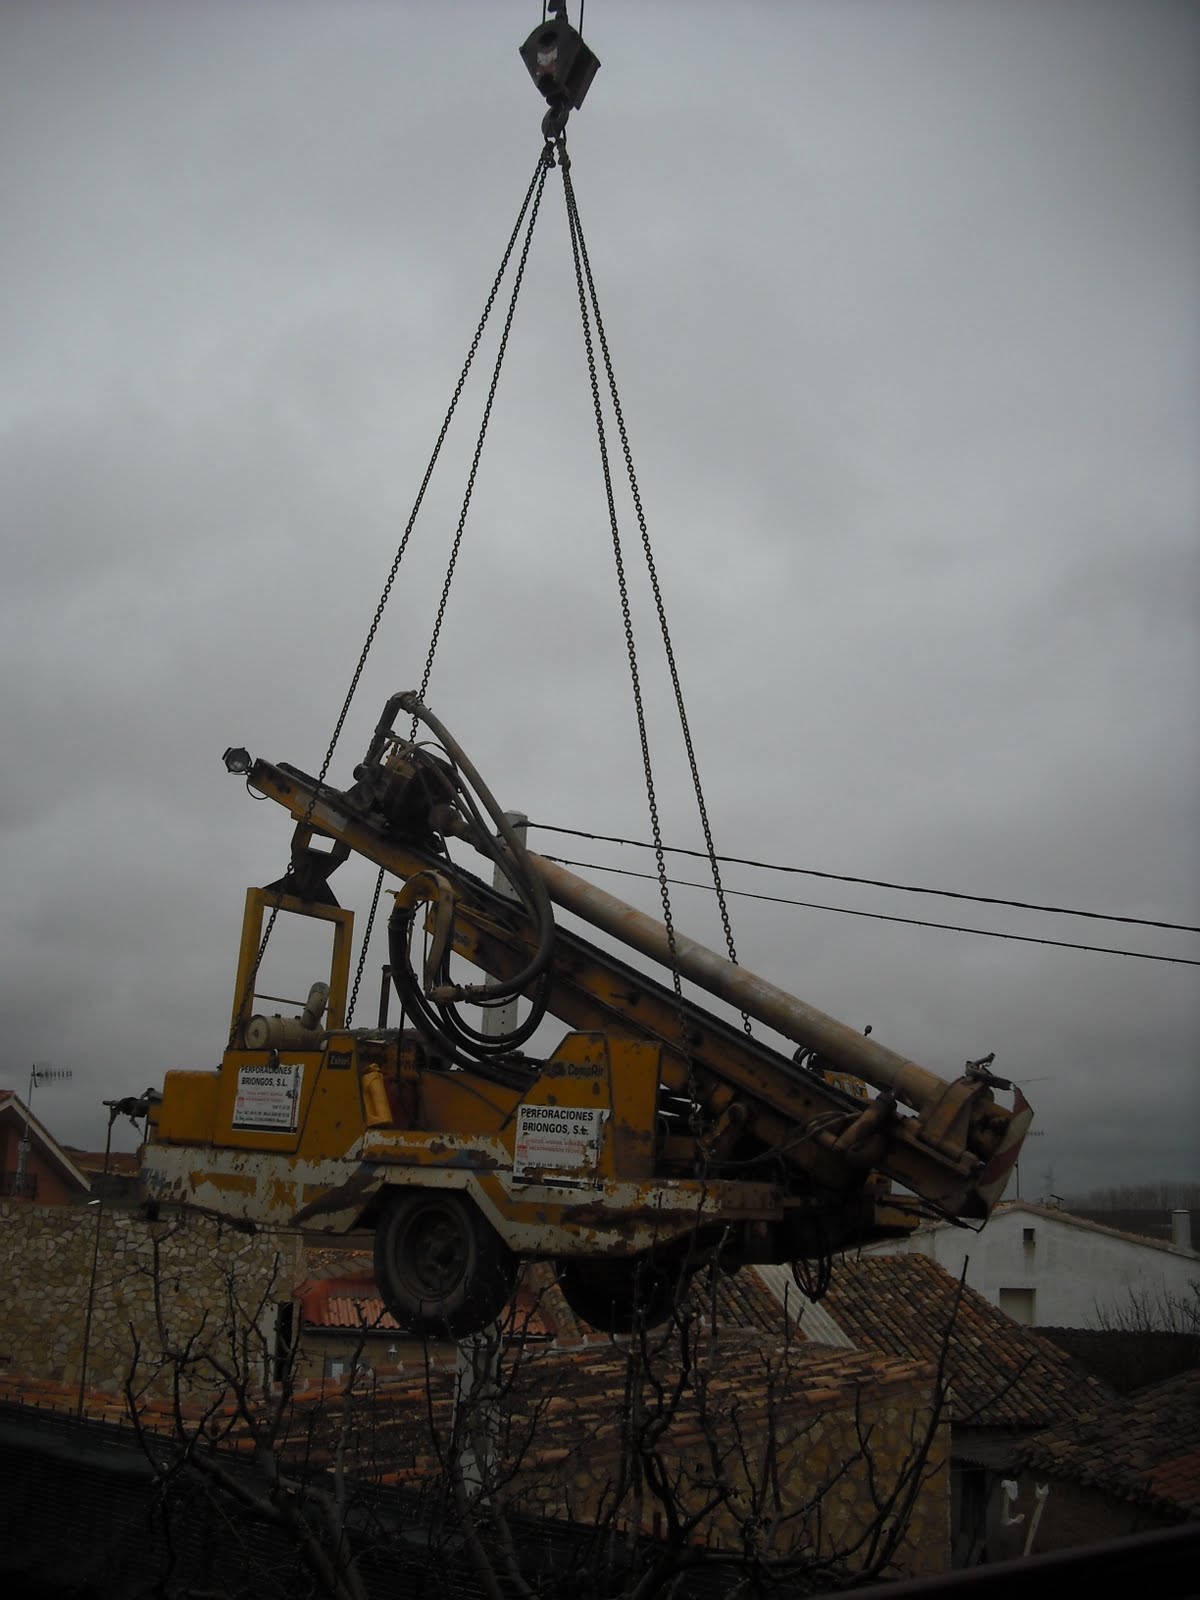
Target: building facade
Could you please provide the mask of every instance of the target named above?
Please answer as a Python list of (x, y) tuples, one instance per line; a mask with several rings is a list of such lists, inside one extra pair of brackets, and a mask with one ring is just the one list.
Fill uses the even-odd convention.
[(1186, 1245), (1133, 1235), (1055, 1208), (1017, 1200), (997, 1208), (982, 1233), (941, 1223), (920, 1229), (907, 1239), (868, 1248), (866, 1256), (916, 1252), (931, 1258), (957, 1279), (964, 1271), (967, 1284), (1019, 1324), (1048, 1327), (1097, 1327), (1125, 1315), (1134, 1304), (1165, 1318), (1172, 1302), (1191, 1299), (1200, 1280), (1200, 1255)]

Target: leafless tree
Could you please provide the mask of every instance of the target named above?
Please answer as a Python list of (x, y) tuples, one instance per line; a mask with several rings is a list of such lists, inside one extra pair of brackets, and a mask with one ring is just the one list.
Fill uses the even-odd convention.
[(1174, 1333), (1194, 1339), (1197, 1344), (1197, 1360), (1200, 1360), (1200, 1275), (1182, 1291), (1174, 1291), (1161, 1282), (1145, 1287), (1134, 1284), (1130, 1286), (1124, 1299), (1097, 1307), (1095, 1319), (1097, 1327), (1110, 1332), (1147, 1333), (1152, 1332)]
[[(703, 1568), (705, 1590), (746, 1600), (858, 1582), (893, 1571), (928, 1479), (944, 1470), (945, 1347), (929, 1405), (914, 1408), (904, 1450), (881, 1449), (880, 1423), (861, 1392), (841, 1401), (839, 1453), (829, 1460), (830, 1419), (800, 1406), (807, 1357), (791, 1326), (756, 1355), (755, 1401), (725, 1379), (726, 1354), (738, 1334), (721, 1326), (714, 1278), (697, 1278), (663, 1326), (651, 1327), (635, 1313), (629, 1335), (592, 1341), (588, 1356), (605, 1374), (609, 1399), (580, 1417), (568, 1450), (545, 1450), (548, 1423), (573, 1360), (530, 1342), (526, 1309), (461, 1347), (452, 1371), (443, 1350), (427, 1349), (419, 1415), (397, 1415), (394, 1401), (360, 1367), (362, 1337), (347, 1381), (312, 1399), (297, 1388), (294, 1350), (281, 1358), (270, 1337), (271, 1287), (245, 1300), (231, 1274), (223, 1305), (181, 1335), (161, 1313), (153, 1348), (134, 1337), (125, 1391), (129, 1412), (155, 1476), (155, 1510), (165, 1557), (156, 1593), (187, 1600), (231, 1595), (230, 1562), (245, 1593), (367, 1600), (397, 1560), (423, 1562), (422, 1592), (431, 1599), (471, 1591), (495, 1600), (544, 1600), (570, 1592), (581, 1600), (658, 1600), (691, 1594)], [(400, 1504), (387, 1482), (395, 1476), (397, 1443), (421, 1436), (425, 1465), (417, 1492)], [(151, 1389), (166, 1390), (165, 1429), (151, 1426)], [(592, 1475), (584, 1488), (563, 1475), (571, 1464), (585, 1464)], [(198, 1559), (194, 1528), (200, 1506), (209, 1538)], [(855, 1517), (838, 1516), (852, 1485), (858, 1508)], [(212, 1551), (226, 1543), (222, 1570)], [(798, 1463), (815, 1462), (803, 1483)]]
[[(176, 1538), (181, 1503), (188, 1503), (193, 1527), (198, 1496), (207, 1512), (206, 1525), (245, 1561), (248, 1591), (269, 1596), (278, 1582), (278, 1539), (268, 1542), (269, 1556), (261, 1560), (242, 1530), (248, 1522), (279, 1533), (308, 1581), (300, 1591), (342, 1600), (366, 1600), (355, 1551), (346, 1533), (352, 1487), (343, 1448), (352, 1407), (343, 1406), (343, 1427), (329, 1466), (317, 1474), (305, 1469), (313, 1419), (298, 1417), (295, 1401), (295, 1349), (279, 1359), (272, 1336), (275, 1290), (274, 1276), (247, 1302), (232, 1270), (225, 1279), (225, 1302), (185, 1331), (172, 1327), (159, 1290), (162, 1274), (161, 1239), (154, 1239), (155, 1325), (151, 1346), (130, 1326), (131, 1354), (124, 1387), (128, 1415), (154, 1472), (153, 1504), (166, 1557), (159, 1592), (191, 1600), (228, 1600), (228, 1588), (207, 1581), (214, 1562), (203, 1559), (197, 1572), (195, 1543), (185, 1552)], [(165, 1386), (170, 1427), (165, 1433), (152, 1427), (147, 1402)], [(363, 1341), (360, 1336), (344, 1398), (355, 1399)]]
[[(929, 1406), (914, 1409), (900, 1460), (893, 1439), (884, 1455), (877, 1421), (857, 1390), (844, 1421), (841, 1456), (809, 1474), (803, 1494), (797, 1494), (796, 1469), (829, 1421), (809, 1410), (797, 1421), (806, 1364), (802, 1343), (784, 1336), (775, 1347), (758, 1351), (754, 1402), (724, 1376), (730, 1335), (719, 1324), (715, 1277), (678, 1300), (666, 1325), (652, 1329), (635, 1316), (633, 1332), (604, 1346), (611, 1404), (578, 1420), (569, 1459), (544, 1463), (535, 1449), (553, 1392), (557, 1356), (530, 1358), (522, 1343), (501, 1338), (483, 1355), (489, 1381), (456, 1399), (454, 1424), (440, 1458), (455, 1487), (455, 1504), (478, 1581), (488, 1596), (572, 1593), (601, 1600), (641, 1600), (689, 1592), (689, 1575), (702, 1565), (724, 1593), (746, 1598), (878, 1576), (894, 1567), (922, 1490), (946, 1465), (940, 1448), (946, 1423), (945, 1344)], [(577, 1537), (544, 1587), (530, 1572), (513, 1506), (541, 1503), (571, 1523)], [(849, 1521), (831, 1514), (829, 1499), (852, 1482), (862, 1511)], [(577, 1492), (561, 1480), (565, 1469), (582, 1461), (591, 1467), (591, 1487)]]

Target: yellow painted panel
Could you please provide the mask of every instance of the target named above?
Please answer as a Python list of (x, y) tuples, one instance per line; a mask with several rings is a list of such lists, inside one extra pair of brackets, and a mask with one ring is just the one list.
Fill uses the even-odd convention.
[(157, 1139), (168, 1142), (207, 1144), (213, 1141), (216, 1094), (219, 1073), (210, 1071), (170, 1071), (165, 1075), (162, 1100), (156, 1115)]
[(613, 1176), (626, 1181), (645, 1181), (654, 1175), (656, 1158), (655, 1141), (661, 1051), (658, 1045), (647, 1042), (633, 1042), (614, 1039), (610, 1045), (613, 1112), (611, 1123), (611, 1143)]
[(509, 1124), (519, 1096), (517, 1091), (468, 1072), (448, 1072), (426, 1068), (420, 1075), (418, 1095), (418, 1122), (421, 1129), (451, 1131), (467, 1135), (497, 1135)]

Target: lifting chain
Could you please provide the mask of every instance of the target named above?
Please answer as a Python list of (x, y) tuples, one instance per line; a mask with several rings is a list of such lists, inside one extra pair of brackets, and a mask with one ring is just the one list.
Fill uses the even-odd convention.
[[(651, 755), (603, 411), (595, 344), (597, 340), (634, 507), (730, 961), (737, 965), (736, 948), (664, 604), (570, 170), (563, 115), (547, 117), (543, 127), (545, 142), (507, 243), (371, 621), (299, 831), (309, 828), (344, 726), (440, 454), (521, 231), (525, 231), (418, 691), (423, 700), (431, 677), (486, 436), (549, 168), (558, 165), (561, 170), (576, 284), (608, 511), (617, 581), (642, 758), (660, 894), (675, 994), (682, 1003), (681, 977)], [(229, 1038), (233, 1045), (295, 867), (289, 860), (260, 942)], [(384, 879), (379, 869), (346, 1011), (346, 1027), (352, 1023)], [(752, 1033), (749, 1017), (742, 1012), (744, 1031)], [(409, 738), (417, 736), (415, 718)]]
[[(442, 429), (399, 551), (371, 628), (373, 636), (439, 452), (506, 269), (521, 225), (528, 209), (528, 220), (472, 459), (417, 696), (424, 702), (432, 671), (495, 398), (550, 163), (543, 151), (495, 280)], [(352, 1021), (385, 874), (379, 870), (347, 1008), (347, 1027)], [(416, 738), (418, 721), (414, 715), (410, 730), (410, 741)], [(357, 685), (357, 674), (346, 707)]]
[[(593, 319), (604, 367), (610, 401), (618, 433), (682, 733), (730, 961), (739, 964), (731, 924), (666, 613), (616, 381), (581, 222), (562, 132), (555, 139), (562, 176), (584, 340), (608, 510), (620, 601), (640, 741), (659, 886), (675, 991), (681, 997), (677, 950), (637, 658), (603, 414), (595, 350), (591, 328)], [(744, 1032), (753, 1034), (748, 1014), (741, 1012)]]
[[(531, 177), (429, 459), (409, 517), (377, 603), (300, 828), (309, 827), (345, 723), (440, 454), (522, 228), (532, 203), (535, 213), (544, 186), (548, 163), (543, 151)], [(230, 1031), (229, 1045), (235, 1042), (238, 1023), (242, 1020), (277, 919), (282, 899), (294, 874), (294, 864), (290, 860), (267, 922)], [(382, 886), (383, 873), (379, 873), (368, 924), (347, 1009), (346, 1026), (352, 1021), (372, 926)], [(435, 641), (445, 603), (445, 592), (435, 629)], [(529, 246), (527, 235), (522, 256), (522, 270)], [(505, 337), (513, 314), (510, 306)], [(491, 389), (494, 394), (497, 372)]]

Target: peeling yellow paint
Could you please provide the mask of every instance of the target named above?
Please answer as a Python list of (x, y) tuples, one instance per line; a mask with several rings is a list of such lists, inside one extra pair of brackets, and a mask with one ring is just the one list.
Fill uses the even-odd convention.
[(257, 1187), (256, 1179), (251, 1176), (229, 1173), (193, 1171), (189, 1176), (193, 1190), (198, 1190), (201, 1186), (206, 1184), (221, 1191), (240, 1194), (254, 1194)]

